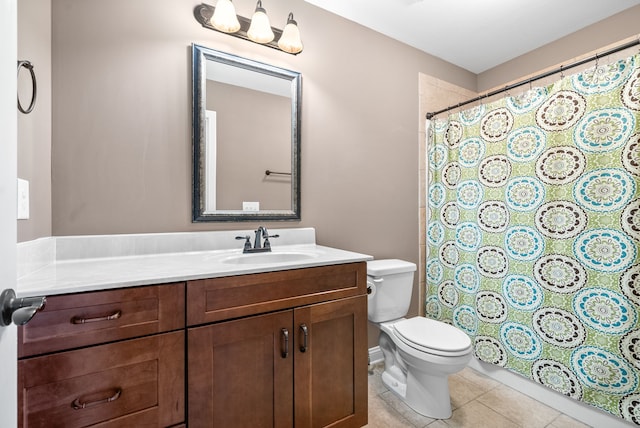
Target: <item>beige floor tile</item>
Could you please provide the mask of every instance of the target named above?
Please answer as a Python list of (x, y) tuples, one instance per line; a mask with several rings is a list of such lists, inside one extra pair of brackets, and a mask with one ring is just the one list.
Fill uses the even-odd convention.
[(451, 418), (443, 421), (448, 428), (517, 428), (519, 425), (510, 420), (486, 406), (476, 400), (474, 400), (455, 410), (454, 410)]
[(449, 381), (453, 412), (452, 418), (445, 420), (436, 420), (422, 416), (408, 407), (404, 402), (386, 388), (380, 379), (384, 364), (379, 363), (372, 367), (373, 374), (368, 377), (369, 389), (369, 423), (366, 428), (517, 428), (534, 428), (538, 427), (555, 428), (584, 428), (589, 427), (529, 397), (469, 368), (449, 377)]
[(368, 425), (364, 426), (367, 428), (400, 428), (413, 427), (408, 420), (404, 418), (379, 396), (369, 397), (368, 414)]
[(427, 426), (427, 428), (450, 428), (449, 425), (447, 425), (445, 421), (441, 420), (436, 420)]
[(562, 414), (555, 419), (554, 419), (550, 425), (548, 425), (548, 428), (589, 428), (589, 425), (584, 424), (566, 415)]
[(478, 386), (482, 388), (486, 391), (490, 390), (503, 384), (469, 367), (467, 367), (457, 374), (473, 382)]
[(501, 385), (478, 397), (478, 401), (524, 428), (532, 428), (545, 427), (560, 415), (559, 412), (521, 393), (505, 386)]
[(424, 427), (432, 423), (435, 419), (424, 416), (414, 411), (391, 391), (381, 394), (381, 398), (391, 406), (395, 410), (410, 422), (414, 427)]
[(459, 374), (449, 376), (449, 384), (452, 408), (455, 409), (459, 408), (482, 395), (488, 390), (487, 385), (483, 386)]
[(380, 394), (386, 392), (388, 390), (381, 380), (381, 370), (380, 372), (376, 369), (374, 369), (374, 375), (369, 375), (368, 380), (370, 394)]

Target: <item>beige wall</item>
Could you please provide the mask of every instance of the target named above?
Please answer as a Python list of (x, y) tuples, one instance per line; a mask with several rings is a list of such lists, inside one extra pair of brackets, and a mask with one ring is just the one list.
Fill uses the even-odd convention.
[[(462, 86), (474, 86), (476, 76), (298, 0), (274, 3), (268, 10), (276, 26), (293, 9), (303, 35), (306, 50), (296, 57), (202, 28), (193, 17), (193, 8), (199, 1), (167, 0), (110, 1), (108, 7), (96, 0), (58, 0), (53, 3), (54, 128), (53, 133), (53, 231), (54, 235), (226, 229), (246, 226), (237, 224), (191, 224), (190, 43), (195, 43), (299, 71), (303, 74), (302, 119), (302, 222), (269, 226), (315, 226), (320, 242), (384, 257), (394, 256), (417, 261), (418, 229), (417, 204), (418, 84), (418, 71), (450, 77)], [(237, 3), (239, 14), (249, 14), (254, 5)], [(340, 48), (345, 39), (352, 43), (350, 49)]]
[[(477, 88), (479, 93), (494, 88), (503, 87), (510, 82), (520, 79), (524, 76), (549, 68), (571, 63), (577, 57), (597, 51), (602, 52), (604, 47), (631, 37), (640, 38), (640, 4), (558, 40), (497, 66), (478, 75)], [(567, 72), (576, 73), (578, 69)]]
[[(18, 177), (30, 181), (30, 220), (18, 220), (17, 226), (18, 240), (20, 242), (51, 235), (52, 228), (51, 223), (52, 214), (51, 209), (51, 61), (51, 0), (18, 1), (18, 60), (29, 60), (34, 66), (37, 84), (37, 94), (35, 106), (31, 114), (18, 113)], [(24, 108), (28, 108), (31, 98), (31, 79), (27, 69), (22, 69), (18, 79), (21, 104)]]

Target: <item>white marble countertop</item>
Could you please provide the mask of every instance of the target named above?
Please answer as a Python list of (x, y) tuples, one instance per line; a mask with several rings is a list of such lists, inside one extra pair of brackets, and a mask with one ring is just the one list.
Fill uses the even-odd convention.
[[(109, 256), (95, 257), (84, 257), (80, 254), (104, 255), (103, 249), (96, 250), (97, 246), (105, 247), (105, 237), (75, 237), (72, 245), (62, 239), (54, 245), (65, 250), (63, 255), (53, 250), (54, 256), (32, 269), (28, 269), (18, 280), (17, 295), (21, 297), (61, 294), (154, 284), (284, 270), (366, 261), (373, 258), (368, 255), (322, 246), (315, 244), (315, 231), (306, 229), (304, 239), (287, 236), (287, 232), (295, 229), (273, 230), (284, 237), (280, 246), (272, 239), (272, 253), (276, 258), (282, 255), (284, 260), (253, 263), (244, 258), (253, 256), (242, 254), (240, 241), (230, 241), (229, 237), (242, 231), (221, 232), (218, 237), (233, 243), (234, 248), (223, 248), (198, 251), (174, 251), (172, 245), (163, 244), (163, 252), (157, 252), (141, 247), (139, 236), (148, 239), (150, 235), (129, 235), (138, 245), (126, 245), (136, 250), (116, 251), (111, 248)], [(75, 255), (68, 247), (82, 243), (83, 248), (73, 249), (79, 253)], [(169, 235), (184, 238), (184, 234), (156, 234), (164, 239)], [(207, 232), (211, 238), (215, 232)], [(197, 233), (193, 233), (189, 238), (196, 237)], [(94, 251), (87, 251), (87, 245)], [(118, 239), (124, 239), (121, 234)], [(311, 234), (314, 239), (308, 239)]]

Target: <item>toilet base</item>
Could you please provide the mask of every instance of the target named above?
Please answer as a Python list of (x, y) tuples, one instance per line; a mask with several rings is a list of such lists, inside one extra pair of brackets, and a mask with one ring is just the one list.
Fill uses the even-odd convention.
[(386, 387), (404, 400), (404, 398), (406, 395), (406, 383), (400, 381), (391, 375), (385, 370), (382, 374), (381, 379), (383, 383)]
[(447, 419), (451, 417), (452, 413), (448, 381), (448, 376), (431, 376), (424, 373), (419, 373), (416, 377), (413, 372), (408, 372), (407, 377), (408, 386), (405, 401), (407, 405), (420, 414), (436, 419)]
[[(422, 415), (428, 417), (435, 419), (447, 419), (451, 417), (452, 413), (449, 390), (448, 377), (436, 376), (432, 376), (422, 373), (420, 374), (419, 379), (410, 372), (406, 372), (406, 383), (399, 380), (394, 376), (384, 371), (381, 377), (383, 384), (413, 410)], [(428, 388), (423, 387), (428, 384)]]

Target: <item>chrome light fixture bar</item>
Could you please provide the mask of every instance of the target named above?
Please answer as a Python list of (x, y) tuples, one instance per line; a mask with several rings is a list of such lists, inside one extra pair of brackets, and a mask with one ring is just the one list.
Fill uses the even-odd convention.
[[(254, 15), (253, 20), (235, 14), (235, 10), (230, 0), (219, 0), (216, 7), (204, 3), (195, 7), (194, 11), (194, 15), (196, 19), (203, 27), (243, 39), (294, 55), (296, 55), (301, 52), (303, 48), (296, 22), (293, 18), (293, 13), (289, 14), (284, 31), (270, 26), (268, 22), (268, 18), (260, 0), (257, 3)], [(214, 23), (212, 19), (217, 10), (216, 8), (223, 9), (224, 15), (231, 16), (231, 22), (236, 16), (239, 26), (229, 24), (229, 25)], [(265, 33), (265, 20), (266, 26), (270, 28), (273, 33), (273, 38), (260, 36)], [(261, 25), (263, 29), (259, 29), (256, 33), (256, 25)], [(221, 14), (219, 13), (215, 15), (216, 18)]]

